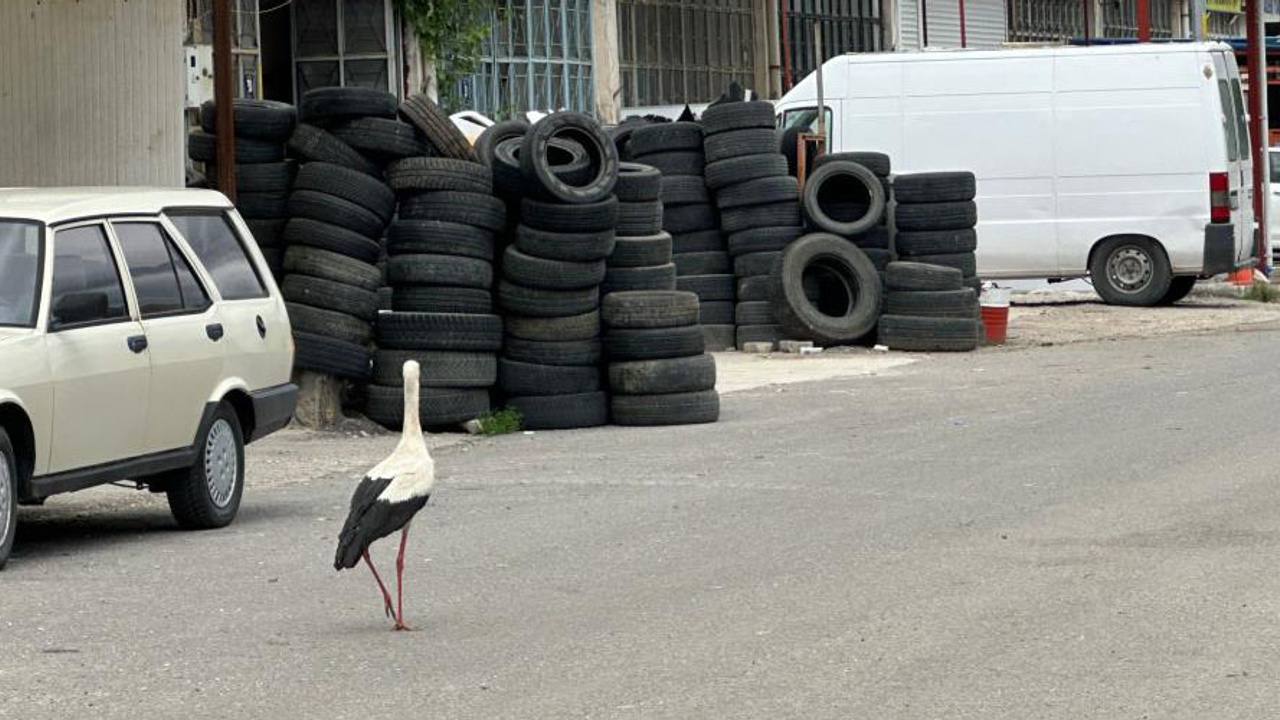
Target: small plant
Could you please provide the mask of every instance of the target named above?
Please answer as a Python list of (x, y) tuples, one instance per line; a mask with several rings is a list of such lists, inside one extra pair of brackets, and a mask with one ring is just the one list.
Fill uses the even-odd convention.
[(1243, 299), (1265, 303), (1269, 303), (1277, 301), (1280, 297), (1280, 291), (1269, 282), (1263, 281), (1256, 281), (1242, 295)]
[(522, 415), (516, 408), (505, 408), (497, 410), (492, 410), (479, 418), (482, 433), (488, 436), (502, 435), (520, 431), (522, 424)]

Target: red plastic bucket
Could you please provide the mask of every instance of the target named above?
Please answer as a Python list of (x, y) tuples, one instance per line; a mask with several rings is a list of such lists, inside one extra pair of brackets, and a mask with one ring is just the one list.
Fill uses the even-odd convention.
[(1003, 344), (1006, 340), (1009, 306), (992, 306), (982, 305), (980, 309), (981, 320), (985, 329), (986, 343), (991, 344)]

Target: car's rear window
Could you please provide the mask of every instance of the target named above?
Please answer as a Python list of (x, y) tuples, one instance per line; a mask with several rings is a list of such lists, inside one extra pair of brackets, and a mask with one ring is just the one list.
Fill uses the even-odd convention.
[(18, 221), (0, 220), (0, 326), (34, 327), (38, 296), (37, 289), (40, 276), (41, 254), (41, 227), (36, 223)]
[(167, 213), (176, 228), (183, 236), (212, 279), (224, 300), (239, 300), (266, 297), (268, 293), (244, 246), (226, 216), (220, 213), (175, 210)]

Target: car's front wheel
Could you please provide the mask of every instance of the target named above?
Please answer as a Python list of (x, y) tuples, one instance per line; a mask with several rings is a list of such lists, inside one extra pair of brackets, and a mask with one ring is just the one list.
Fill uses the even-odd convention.
[(0, 569), (2, 569), (10, 555), (16, 534), (17, 482), (17, 470), (16, 455), (9, 437), (4, 429), (0, 429)]
[(167, 497), (172, 513), (180, 526), (189, 529), (204, 529), (224, 527), (234, 519), (240, 503), (244, 481), (244, 445), (242, 429), (234, 409), (227, 403), (222, 403), (215, 412), (211, 422), (197, 442), (195, 463), (188, 469), (176, 472), (168, 481)]

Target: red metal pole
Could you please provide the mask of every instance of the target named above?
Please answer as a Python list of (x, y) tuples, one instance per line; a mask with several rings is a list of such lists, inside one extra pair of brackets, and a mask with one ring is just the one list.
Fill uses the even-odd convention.
[(217, 181), (219, 190), (233, 202), (236, 198), (235, 175), (234, 119), (233, 106), (234, 85), (231, 45), (232, 8), (230, 0), (216, 0), (213, 4), (214, 56), (214, 80), (216, 139)]
[(967, 47), (966, 23), (965, 16), (965, 0), (958, 0), (959, 23), (960, 31), (960, 42), (961, 48)]
[(1136, 9), (1138, 29), (1138, 38), (1139, 42), (1149, 42), (1151, 38), (1150, 17), (1150, 0), (1136, 0)]
[(1265, 48), (1262, 41), (1260, 23), (1260, 5), (1258, 0), (1244, 0), (1244, 15), (1247, 22), (1248, 124), (1252, 161), (1253, 212), (1258, 225), (1256, 239), (1257, 265), (1264, 269), (1268, 263), (1267, 239), (1268, 235), (1268, 223), (1265, 214), (1266, 201), (1264, 172), (1267, 156), (1267, 132), (1263, 126), (1262, 87), (1267, 81), (1265, 66)]
[(1091, 0), (1082, 0), (1084, 31), (1084, 42), (1086, 46), (1090, 44), (1090, 10)]
[(788, 5), (791, 0), (779, 0), (781, 45), (782, 49), (782, 87), (784, 93), (792, 88), (791, 50), (790, 52)]

